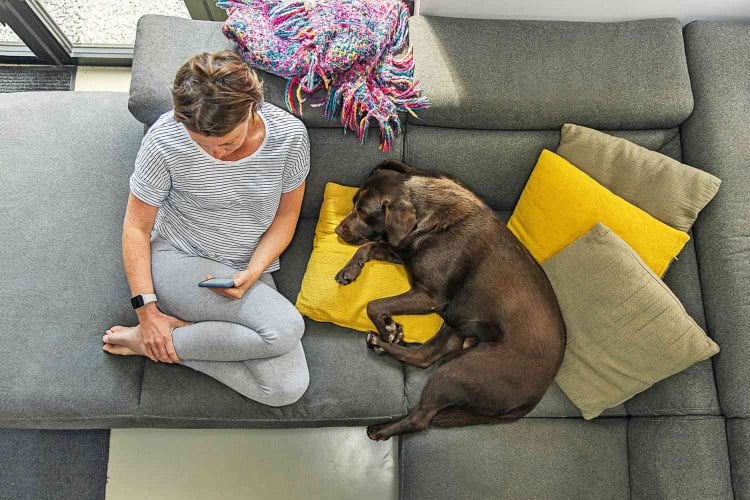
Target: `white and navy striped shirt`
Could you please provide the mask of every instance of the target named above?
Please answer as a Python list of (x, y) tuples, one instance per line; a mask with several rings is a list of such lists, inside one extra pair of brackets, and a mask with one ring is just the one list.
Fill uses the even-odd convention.
[[(135, 170), (130, 179), (130, 191), (147, 204), (159, 207), (154, 229), (177, 248), (191, 254), (221, 262), (239, 270), (245, 269), (262, 236), (274, 220), (282, 194), (292, 191), (301, 185), (309, 172), (309, 141), (306, 129), (300, 120), (270, 103), (264, 103), (258, 112), (266, 127), (265, 137), (259, 149), (248, 157), (235, 161), (223, 161), (214, 158), (190, 138), (183, 124), (175, 120), (173, 111), (163, 114), (145, 135), (135, 162)], [(275, 271), (280, 267), (277, 258), (266, 271)]]

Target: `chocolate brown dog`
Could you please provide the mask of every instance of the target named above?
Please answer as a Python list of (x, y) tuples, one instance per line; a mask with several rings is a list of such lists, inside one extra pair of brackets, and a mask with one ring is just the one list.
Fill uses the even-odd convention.
[[(391, 436), (425, 429), (432, 423), (440, 428), (511, 421), (521, 417), (533, 409), (549, 387), (562, 361), (566, 338), (566, 331), (554, 292), (543, 270), (497, 216), (474, 194), (447, 175), (422, 172), (396, 161), (387, 161), (376, 167), (355, 195), (353, 211), (337, 226), (336, 232), (346, 242), (362, 245), (335, 279), (344, 286), (356, 279), (365, 263), (372, 259), (404, 263), (412, 288), (403, 294), (370, 302), (366, 311), (378, 330), (367, 335), (367, 345), (378, 353), (387, 353), (397, 360), (424, 368), (439, 360), (445, 361), (428, 380), (419, 403), (409, 415), (398, 422), (369, 426), (367, 432), (372, 440), (385, 440)], [(436, 336), (421, 346), (409, 347), (399, 344), (403, 335), (402, 328), (390, 316), (401, 314), (424, 314), (437, 311), (445, 322)]]

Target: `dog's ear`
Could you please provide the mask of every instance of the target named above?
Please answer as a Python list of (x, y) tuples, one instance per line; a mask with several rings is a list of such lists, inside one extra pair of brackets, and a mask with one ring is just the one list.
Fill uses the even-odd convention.
[(413, 174), (417, 170), (402, 162), (395, 160), (387, 160), (384, 161), (374, 168), (370, 174), (370, 176), (382, 171), (391, 171), (399, 173), (408, 174)]
[(389, 244), (396, 248), (410, 232), (415, 228), (417, 223), (415, 210), (412, 204), (407, 201), (398, 200), (391, 202), (384, 202), (385, 219), (384, 224)]

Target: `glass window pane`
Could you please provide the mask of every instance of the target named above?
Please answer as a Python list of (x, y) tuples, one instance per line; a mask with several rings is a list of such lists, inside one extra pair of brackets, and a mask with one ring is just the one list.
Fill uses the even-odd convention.
[(0, 24), (0, 43), (5, 43), (10, 42), (14, 43), (23, 44), (22, 40), (16, 35), (10, 27)]
[(137, 20), (144, 14), (158, 14), (189, 18), (189, 14), (183, 0), (161, 0), (157, 2), (150, 0), (106, 0), (102, 1), (80, 0), (41, 0), (41, 4), (74, 45), (88, 44), (101, 45), (134, 45)]

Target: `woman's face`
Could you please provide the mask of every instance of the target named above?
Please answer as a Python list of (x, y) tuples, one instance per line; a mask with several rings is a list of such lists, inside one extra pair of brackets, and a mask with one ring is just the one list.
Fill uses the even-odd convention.
[(230, 132), (223, 136), (206, 136), (187, 129), (188, 133), (192, 139), (210, 155), (215, 158), (220, 160), (229, 156), (243, 145), (247, 137), (248, 132), (249, 116), (248, 119), (242, 122)]

